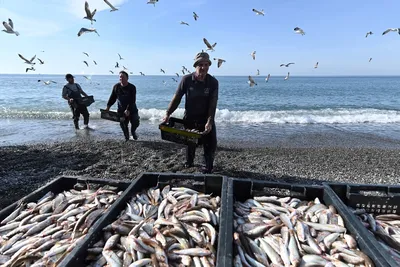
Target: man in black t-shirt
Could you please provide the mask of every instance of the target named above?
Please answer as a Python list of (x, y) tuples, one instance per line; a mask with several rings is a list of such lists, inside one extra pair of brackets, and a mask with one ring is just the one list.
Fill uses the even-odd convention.
[(74, 82), (74, 76), (70, 74), (66, 74), (65, 78), (68, 82), (63, 88), (62, 93), (62, 97), (67, 100), (73, 114), (73, 119), (75, 128), (79, 130), (79, 118), (81, 113), (84, 118), (84, 128), (87, 129), (90, 127), (88, 126), (89, 120), (89, 113), (86, 105), (79, 103), (79, 100), (82, 99), (81, 94), (88, 98), (88, 95), (84, 92), (79, 84)]
[(112, 92), (108, 101), (106, 111), (108, 111), (113, 104), (117, 101), (118, 105), (117, 111), (120, 118), (120, 125), (123, 131), (126, 141), (130, 140), (129, 139), (129, 134), (128, 125), (131, 121), (131, 131), (133, 139), (136, 140), (138, 139), (136, 132), (140, 122), (140, 118), (138, 114), (138, 110), (136, 104), (136, 87), (132, 84), (128, 82), (129, 77), (127, 72), (123, 71), (120, 71), (119, 76), (120, 82), (114, 85)]
[[(196, 69), (194, 73), (183, 76), (173, 98), (170, 103), (163, 121), (164, 123), (168, 122), (170, 115), (177, 109), (184, 94), (185, 96), (185, 113), (183, 118), (186, 122), (187, 129), (196, 129), (203, 132), (203, 136), (201, 142), (203, 142), (205, 166), (202, 170), (203, 173), (212, 173), (213, 167), (214, 157), (217, 145), (216, 129), (214, 119), (216, 111), (218, 96), (218, 80), (207, 73), (211, 64), (208, 53), (201, 52), (196, 55), (194, 65)], [(194, 166), (194, 162), (196, 146), (190, 144), (187, 148), (185, 168)]]

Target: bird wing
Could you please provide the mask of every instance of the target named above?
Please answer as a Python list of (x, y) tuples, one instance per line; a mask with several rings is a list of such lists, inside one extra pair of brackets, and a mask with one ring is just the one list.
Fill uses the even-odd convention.
[(217, 44), (216, 41), (212, 46), (213, 49)]
[(116, 10), (116, 9), (109, 1), (105, 0), (104, 1), (105, 3), (111, 7), (111, 9)]
[(86, 16), (90, 18), (92, 15), (90, 11), (89, 5), (87, 1), (85, 1), (85, 8)]
[(56, 83), (58, 82), (52, 81), (49, 82)]
[(97, 64), (97, 63), (94, 59), (93, 61), (96, 66)]
[(123, 59), (120, 55), (118, 52), (118, 54), (121, 61)]
[(44, 60), (43, 62), (42, 60), (38, 58), (39, 62), (42, 64), (44, 64)]
[(13, 29), (14, 27), (13, 22), (9, 17), (8, 22), (9, 26)]
[(253, 8), (252, 11), (258, 14), (262, 13), (261, 12)]
[(94, 10), (91, 15), (92, 19), (93, 18), (97, 10), (98, 9), (94, 9)]
[(222, 62), (219, 58), (218, 61), (218, 65), (217, 63), (218, 69), (222, 64)]
[(285, 64), (280, 64), (280, 67), (285, 66)]
[(88, 63), (86, 61), (82, 61), (87, 65), (88, 67)]
[(78, 37), (82, 35), (83, 33), (87, 32), (87, 29), (85, 28), (81, 28), (78, 33), (78, 35), (77, 33)]
[(295, 27), (294, 30), (295, 31), (297, 31), (301, 29), (299, 27)]
[(30, 61), (28, 60), (20, 54), (17, 55), (20, 57), (20, 58), (28, 63)]
[(88, 53), (84, 52), (83, 52), (85, 55), (89, 57)]
[(36, 55), (35, 55), (30, 59), (29, 63), (30, 62), (31, 64), (36, 57)]
[(5, 27), (7, 31), (12, 32), (13, 30), (9, 24), (7, 22), (3, 21), (3, 26)]
[(288, 63), (287, 66), (291, 65), (292, 64), (296, 64), (294, 63)]
[(203, 38), (203, 41), (209, 49), (212, 49), (212, 46), (211, 45), (206, 38)]
[(384, 35), (388, 33), (388, 32), (392, 31), (392, 29), (388, 29), (386, 30), (381, 34)]
[(254, 79), (250, 76), (248, 76), (248, 78), (251, 84), (254, 84), (255, 83)]

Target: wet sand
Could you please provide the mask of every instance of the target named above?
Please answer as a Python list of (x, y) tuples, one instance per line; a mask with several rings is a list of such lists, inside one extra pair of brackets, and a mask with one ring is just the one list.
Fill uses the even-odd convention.
[[(100, 178), (123, 179), (133, 179), (143, 172), (157, 172), (200, 173), (199, 168), (202, 164), (202, 147), (198, 148), (195, 162), (197, 166), (187, 169), (183, 167), (185, 151), (184, 146), (164, 141), (143, 140), (126, 142), (119, 139), (110, 140), (80, 140), (47, 144), (37, 144), (0, 147), (0, 208), (3, 208), (60, 175), (74, 175)], [(222, 142), (218, 147), (216, 156), (214, 173), (234, 177), (261, 179), (283, 182), (293, 182), (311, 184), (316, 184), (326, 181), (349, 182), (349, 183), (398, 184), (400, 175), (400, 148), (393, 149), (392, 146), (380, 147), (337, 146), (335, 142), (332, 146), (309, 146), (313, 139), (298, 146), (282, 143), (278, 145), (264, 146), (242, 146), (238, 147), (237, 143)]]

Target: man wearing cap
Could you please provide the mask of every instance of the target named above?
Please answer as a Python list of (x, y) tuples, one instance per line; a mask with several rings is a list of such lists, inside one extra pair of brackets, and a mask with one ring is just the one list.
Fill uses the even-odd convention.
[(79, 118), (81, 113), (84, 118), (84, 128), (87, 129), (90, 127), (88, 125), (89, 121), (89, 113), (85, 104), (79, 104), (79, 100), (82, 99), (82, 95), (89, 97), (82, 89), (80, 85), (74, 82), (74, 76), (70, 74), (66, 74), (65, 78), (68, 82), (63, 88), (62, 93), (62, 97), (67, 100), (73, 114), (73, 118), (75, 129), (79, 129)]
[[(201, 52), (196, 55), (194, 65), (195, 69), (194, 73), (183, 76), (177, 89), (167, 109), (163, 122), (167, 123), (171, 114), (177, 109), (184, 94), (185, 96), (185, 113), (183, 118), (186, 122), (187, 129), (196, 129), (203, 132), (203, 136), (201, 142), (203, 143), (205, 166), (202, 170), (203, 173), (212, 173), (213, 167), (214, 157), (217, 145), (216, 129), (214, 119), (216, 111), (218, 96), (218, 80), (207, 73), (211, 64), (208, 53)], [(185, 167), (194, 167), (196, 145), (188, 145), (186, 153), (186, 160)]]

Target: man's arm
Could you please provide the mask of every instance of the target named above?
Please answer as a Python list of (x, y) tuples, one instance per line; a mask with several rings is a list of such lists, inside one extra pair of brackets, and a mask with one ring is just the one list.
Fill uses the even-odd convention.
[(166, 117), (168, 121), (170, 115), (176, 110), (179, 105), (182, 98), (185, 93), (185, 88), (184, 79), (181, 79), (181, 81), (168, 107), (166, 113)]
[(62, 98), (63, 98), (68, 101), (71, 101), (72, 98), (68, 97), (67, 88), (68, 87), (64, 86), (62, 92)]
[(88, 97), (88, 96), (83, 90), (79, 84), (77, 84), (78, 88), (79, 88), (79, 92), (86, 97)]
[(107, 107), (106, 110), (108, 111), (112, 105), (116, 102), (117, 98), (116, 89), (116, 85), (115, 85), (112, 90), (111, 94), (107, 103)]
[(219, 84), (217, 80), (216, 79), (212, 93), (210, 97), (209, 104), (209, 106), (207, 122), (212, 123), (214, 122), (216, 110), (218, 100), (218, 96)]

